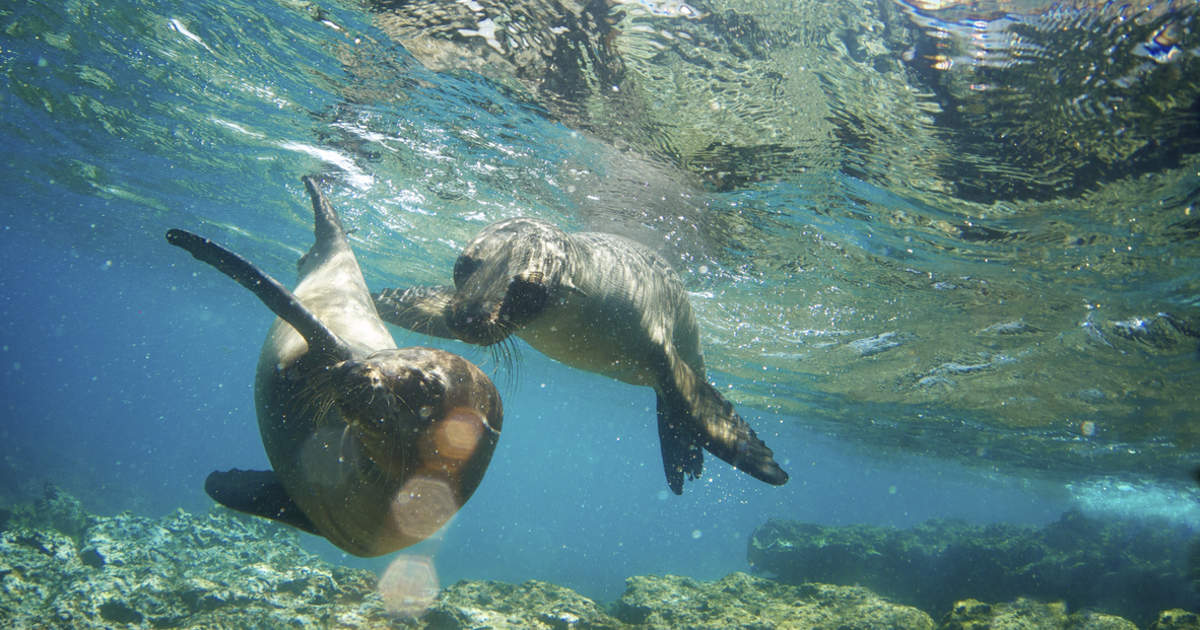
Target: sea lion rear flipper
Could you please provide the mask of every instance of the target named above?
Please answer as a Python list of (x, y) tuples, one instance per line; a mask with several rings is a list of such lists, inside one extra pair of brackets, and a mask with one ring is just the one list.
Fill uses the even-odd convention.
[(773, 458), (773, 451), (758, 437), (750, 426), (733, 410), (732, 405), (719, 394), (709, 383), (701, 381), (699, 395), (700, 403), (699, 422), (704, 448), (726, 462), (760, 480), (773, 485), (782, 485), (788, 481), (788, 475)]
[(292, 500), (285, 490), (273, 471), (254, 471), (233, 469), (228, 471), (214, 471), (205, 480), (205, 491), (212, 499), (230, 509), (282, 522), (312, 534), (321, 535), (317, 528)]
[[(774, 460), (772, 451), (733, 409), (732, 405), (710, 384), (697, 376), (690, 366), (670, 355), (668, 360), (673, 378), (665, 379), (658, 388), (659, 398), (660, 438), (663, 434), (662, 424), (664, 400), (673, 417), (678, 417), (681, 422), (676, 424), (680, 437), (692, 439), (691, 448), (702, 447), (726, 462), (760, 480), (773, 485), (781, 485), (787, 482), (788, 476)], [(693, 478), (699, 474), (698, 464), (694, 473), (689, 472)], [(671, 483), (670, 470), (667, 481)]]
[(663, 464), (669, 487), (677, 495), (682, 494), (685, 472), (688, 479), (695, 479), (701, 474), (703, 463), (703, 453), (697, 445), (698, 439), (691, 427), (694, 423), (687, 407), (677, 396), (666, 398), (660, 393), (657, 397), (657, 418)]
[(388, 288), (372, 295), (376, 309), (383, 320), (394, 325), (416, 332), (432, 336), (453, 339), (457, 338), (446, 322), (445, 309), (455, 291), (454, 287), (446, 286), (435, 287), (414, 287), (406, 289)]
[(314, 217), (314, 243), (310, 250), (297, 262), (302, 274), (307, 261), (311, 259), (323, 260), (335, 250), (342, 249), (349, 249), (349, 244), (345, 235), (345, 230), (339, 216), (320, 189), (315, 179), (311, 176), (303, 176), (302, 180), (311, 198)]
[(186, 250), (195, 258), (212, 266), (254, 293), (273, 312), (287, 322), (301, 334), (311, 347), (318, 348), (340, 358), (348, 358), (352, 355), (346, 344), (331, 331), (283, 285), (245, 259), (210, 240), (180, 229), (170, 229), (166, 235), (167, 241), (171, 244)]

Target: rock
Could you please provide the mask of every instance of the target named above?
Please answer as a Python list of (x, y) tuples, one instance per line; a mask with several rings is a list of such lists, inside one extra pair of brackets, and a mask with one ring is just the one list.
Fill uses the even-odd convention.
[(1018, 335), (1028, 333), (1037, 332), (1039, 330), (1029, 325), (1022, 319), (1017, 320), (1001, 322), (990, 325), (979, 331), (979, 334), (988, 335)]
[(1085, 611), (1068, 615), (1066, 607), (1061, 602), (1043, 603), (1025, 598), (1019, 598), (1013, 602), (991, 605), (971, 599), (956, 602), (949, 613), (942, 620), (939, 630), (985, 630), (994, 629), (1017, 630), (1137, 630), (1137, 626), (1124, 618)]
[(43, 496), (35, 505), (35, 514), (50, 527), (70, 537), (75, 540), (79, 540), (82, 534), (94, 521), (93, 517), (84, 510), (79, 500), (63, 491), (56, 486), (46, 485)]
[(709, 583), (678, 576), (645, 576), (628, 578), (626, 592), (614, 606), (614, 616), (634, 627), (652, 629), (671, 629), (675, 628), (763, 630), (791, 628), (843, 628), (849, 630), (861, 628), (933, 629), (934, 623), (927, 614), (914, 608), (890, 603), (861, 587), (814, 584), (792, 586), (740, 573), (734, 573), (718, 581)]
[[(1200, 338), (1200, 324), (1165, 312), (1160, 312), (1150, 315), (1133, 317), (1123, 320), (1106, 321), (1101, 327), (1108, 340), (1121, 349), (1127, 351), (1140, 350), (1163, 354), (1193, 353)], [(1132, 343), (1121, 344), (1121, 340)]]
[[(13, 519), (0, 534), (0, 617), (7, 627), (110, 628), (117, 624), (138, 627), (348, 628), (385, 626), (391, 622), (374, 592), (375, 576), (368, 572), (329, 566), (301, 549), (296, 534), (272, 524), (247, 519), (223, 510), (202, 516), (180, 512), (158, 520), (125, 514), (100, 518), (83, 513), (74, 499), (58, 493), (37, 503), (36, 510)], [(42, 527), (28, 524), (41, 519)]]
[(1173, 609), (1160, 612), (1154, 623), (1150, 626), (1150, 630), (1200, 630), (1200, 616), (1194, 613), (1179, 609)]
[(80, 540), (82, 532), (95, 522), (94, 517), (86, 512), (79, 500), (52, 484), (46, 484), (42, 489), (41, 496), (31, 503), (6, 506), (0, 509), (0, 531), (22, 527), (41, 530), (51, 530), (59, 532), (76, 541)]
[(518, 585), (489, 581), (461, 581), (443, 590), (435, 604), (412, 625), (433, 630), (452, 630), (482, 628), (497, 630), (605, 630), (623, 628), (623, 624), (603, 612), (596, 603), (567, 588), (535, 580)]
[[(625, 594), (608, 609), (569, 589), (533, 579), (520, 585), (488, 581), (461, 581), (438, 592), (431, 562), (413, 556), (391, 585), (400, 591), (381, 597), (373, 573), (330, 565), (301, 549), (296, 532), (266, 521), (244, 517), (223, 509), (199, 516), (181, 511), (155, 520), (126, 513), (109, 517), (88, 515), (73, 498), (54, 489), (31, 506), (12, 506), (0, 528), (0, 626), (20, 628), (310, 628), (405, 628), (413, 630), (654, 630), (674, 628), (758, 630), (794, 628), (932, 630), (936, 625), (925, 611), (883, 598), (864, 587), (809, 583), (791, 585), (736, 572), (714, 583), (674, 576), (629, 577)], [(1068, 606), (1019, 598), (1010, 603), (988, 604), (973, 600), (955, 602), (939, 626), (947, 630), (1017, 629), (1128, 630), (1135, 627), (1122, 618), (1085, 611), (1067, 614)], [(818, 526), (793, 524), (771, 542), (778, 549), (813, 546), (814, 541), (833, 551), (824, 564), (810, 567), (850, 580), (856, 572), (881, 572), (901, 548), (861, 527), (838, 533)], [(1073, 534), (1089, 540), (1107, 541), (1104, 525), (1067, 519), (1065, 528), (1048, 528), (1047, 541)], [(1196, 614), (1173, 608), (1152, 618), (1156, 630), (1200, 630)], [(935, 565), (910, 565), (902, 573), (910, 582), (937, 569)], [(1036, 565), (1042, 555), (1017, 553), (1025, 541), (1006, 549), (1013, 557)], [(1086, 564), (1064, 572), (1084, 582), (1094, 578)], [(989, 530), (992, 537), (1009, 537), (1021, 528)], [(410, 617), (387, 612), (399, 600)], [(940, 524), (922, 535), (946, 531)], [(942, 541), (943, 552), (959, 543)], [(875, 545), (869, 555), (860, 550), (868, 543)]]
[(1191, 586), (1185, 550), (1193, 534), (1185, 528), (1163, 522), (1089, 518), (1074, 510), (1043, 528), (1002, 524), (981, 526), (936, 519), (909, 530), (863, 526), (831, 527), (772, 519), (753, 533), (747, 555), (752, 566), (790, 584), (817, 582), (861, 585), (899, 603), (913, 605), (935, 616), (951, 608), (957, 600), (971, 597), (982, 601), (1003, 602), (1026, 596), (1065, 601), (1070, 610), (1090, 609), (1118, 615), (1147, 626), (1161, 610), (1178, 607), (1192, 610), (1200, 605), (1200, 596)]
[(870, 337), (853, 340), (847, 344), (851, 349), (862, 357), (866, 357), (875, 355), (897, 347), (908, 341), (911, 336), (893, 331), (883, 333)]

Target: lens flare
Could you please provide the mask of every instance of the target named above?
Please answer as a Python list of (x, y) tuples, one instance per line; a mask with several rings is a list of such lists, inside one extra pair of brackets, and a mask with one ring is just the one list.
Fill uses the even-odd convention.
[(477, 410), (463, 407), (458, 407), (448, 411), (445, 417), (437, 428), (434, 438), (439, 454), (446, 459), (458, 462), (468, 461), (474, 454), (479, 444), (486, 420)]
[(388, 612), (399, 617), (416, 618), (426, 611), (435, 601), (439, 591), (439, 584), (436, 570), (430, 556), (398, 555), (389, 565), (378, 582), (377, 589)]
[(452, 518), (459, 507), (453, 491), (446, 481), (420, 476), (416, 476), (407, 480), (394, 497), (391, 506), (391, 516), (394, 526), (405, 535), (416, 540), (422, 540), (432, 535)]

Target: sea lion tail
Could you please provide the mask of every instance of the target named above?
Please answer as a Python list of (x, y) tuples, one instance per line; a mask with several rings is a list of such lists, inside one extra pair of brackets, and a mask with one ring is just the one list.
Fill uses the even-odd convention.
[(318, 348), (337, 357), (348, 358), (351, 354), (345, 343), (331, 331), (285, 287), (273, 278), (242, 257), (208, 239), (181, 229), (171, 229), (165, 234), (168, 242), (189, 252), (195, 258), (212, 266), (254, 293), (271, 311), (294, 327), (313, 348)]

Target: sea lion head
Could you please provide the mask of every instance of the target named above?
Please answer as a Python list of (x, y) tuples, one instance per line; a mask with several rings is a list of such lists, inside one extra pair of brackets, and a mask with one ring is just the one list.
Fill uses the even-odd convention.
[(380, 537), (407, 546), (434, 533), (467, 501), (482, 480), (499, 437), (503, 415), (499, 395), (489, 379), (475, 366), (457, 355), (434, 349), (416, 347), (378, 351), (364, 358), (337, 362), (328, 368), (327, 391), (336, 392), (335, 406), (360, 452), (383, 474), (372, 477), (371, 483), (385, 483), (394, 488), (388, 531), (380, 532)]
[(446, 306), (446, 321), (456, 336), (469, 343), (488, 345), (498, 343), (540, 315), (561, 282), (565, 271), (569, 244), (569, 236), (548, 222), (529, 218), (515, 218), (490, 225), (471, 241), (458, 258), (454, 267), (455, 294)]

